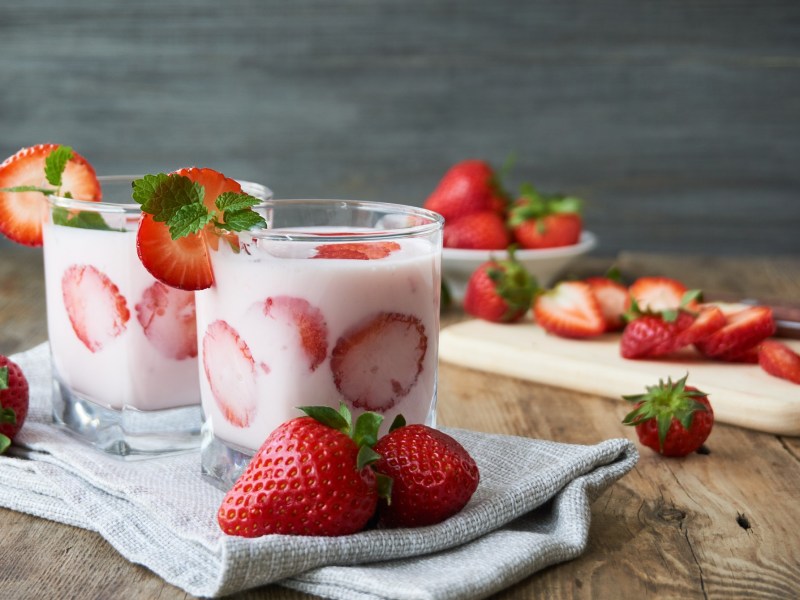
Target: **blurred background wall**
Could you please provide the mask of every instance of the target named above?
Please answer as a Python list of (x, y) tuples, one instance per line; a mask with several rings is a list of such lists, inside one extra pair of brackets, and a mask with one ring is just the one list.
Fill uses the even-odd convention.
[(71, 145), (94, 164), (99, 174), (158, 172), (191, 165), (215, 167), (228, 175), (268, 183), (280, 197), (347, 197), (421, 204), (450, 164), (467, 157), (485, 158), (500, 166), (512, 152), (517, 158), (508, 187), (530, 180), (544, 190), (574, 193), (587, 199), (586, 227), (599, 235), (598, 255), (637, 250), (716, 254), (800, 254), (800, 1), (634, 0), (589, 1), (297, 0), (3, 0), (0, 6), (0, 153), (4, 158), (24, 146), (49, 141)]

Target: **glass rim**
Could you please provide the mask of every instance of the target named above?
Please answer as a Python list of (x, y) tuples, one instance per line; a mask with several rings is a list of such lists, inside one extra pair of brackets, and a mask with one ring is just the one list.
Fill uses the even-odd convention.
[[(321, 198), (293, 199), (273, 198), (263, 202), (258, 208), (280, 208), (306, 206), (325, 208), (337, 205), (343, 208), (348, 208), (387, 215), (397, 215), (422, 218), (427, 222), (405, 227), (396, 227), (355, 230), (343, 233), (306, 230), (301, 226), (254, 229), (238, 232), (238, 236), (245, 236), (258, 241), (301, 242), (321, 242), (334, 243), (355, 242), (369, 240), (385, 240), (429, 235), (442, 230), (444, 223), (444, 217), (437, 213), (421, 207), (409, 205), (377, 201), (345, 199), (325, 199)], [(307, 227), (318, 229), (320, 225), (312, 224)]]
[[(100, 213), (121, 214), (141, 214), (141, 206), (130, 198), (130, 202), (120, 202), (92, 201), (66, 197), (52, 194), (46, 196), (48, 202), (53, 206), (77, 210), (86, 210)], [(96, 177), (102, 188), (104, 184), (130, 183), (145, 176), (143, 175), (102, 175)], [(272, 194), (271, 189), (262, 184), (246, 180), (234, 179), (242, 186), (244, 191), (253, 195), (253, 191), (259, 191), (268, 197)]]

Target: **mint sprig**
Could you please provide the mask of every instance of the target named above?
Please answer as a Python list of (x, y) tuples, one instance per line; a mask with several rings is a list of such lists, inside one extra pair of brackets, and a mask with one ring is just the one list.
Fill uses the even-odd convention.
[(217, 210), (209, 210), (204, 202), (205, 192), (203, 186), (182, 175), (161, 173), (154, 175), (147, 175), (134, 181), (132, 195), (134, 201), (141, 205), (142, 211), (153, 216), (154, 220), (165, 223), (169, 228), (173, 240), (199, 232), (211, 223), (218, 229), (235, 232), (266, 226), (266, 220), (251, 208), (261, 201), (246, 193), (225, 192), (219, 195), (214, 204)]
[(60, 195), (60, 188), (63, 182), (63, 174), (66, 168), (67, 163), (74, 157), (74, 152), (71, 147), (62, 145), (57, 147), (45, 158), (45, 176), (48, 182), (54, 188), (46, 188), (33, 185), (23, 185), (4, 188), (0, 188), (0, 192), (38, 192), (48, 195)]

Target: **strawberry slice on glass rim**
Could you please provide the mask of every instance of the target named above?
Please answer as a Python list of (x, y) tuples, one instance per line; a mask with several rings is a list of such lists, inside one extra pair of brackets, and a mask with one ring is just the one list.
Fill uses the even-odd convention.
[(86, 159), (68, 147), (50, 143), (23, 148), (0, 164), (0, 233), (16, 243), (35, 247), (42, 246), (42, 224), (48, 210), (46, 196), (55, 194), (92, 202), (101, 201), (101, 188), (94, 169)]
[(192, 167), (181, 169), (169, 175), (149, 175), (134, 182), (133, 199), (141, 204), (143, 212), (137, 234), (137, 253), (143, 265), (156, 279), (169, 286), (185, 290), (198, 290), (210, 288), (214, 281), (208, 248), (217, 249), (220, 236), (264, 224), (264, 219), (249, 209), (259, 201), (244, 193), (240, 183), (212, 169)]

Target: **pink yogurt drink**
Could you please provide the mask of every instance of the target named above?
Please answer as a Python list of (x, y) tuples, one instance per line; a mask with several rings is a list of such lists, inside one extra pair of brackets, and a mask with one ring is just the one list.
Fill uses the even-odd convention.
[(125, 457), (147, 456), (198, 447), (202, 420), (199, 388), (194, 293), (168, 287), (154, 279), (141, 264), (136, 251), (136, 230), (140, 214), (139, 205), (131, 201), (131, 177), (100, 177), (104, 201), (99, 203), (52, 197), (43, 227), (43, 246), (49, 338), (54, 375), (54, 419), (72, 433), (103, 451)]
[(215, 285), (196, 294), (201, 396), (205, 418), (202, 457), (204, 474), (222, 487), (229, 487), (271, 431), (285, 421), (302, 415), (297, 406), (347, 404), (355, 416), (369, 409), (384, 416), (384, 431), (398, 413), (410, 423), (435, 424), (440, 288), (441, 216), (409, 206), (349, 201), (299, 201), (277, 200), (264, 207), (268, 230), (239, 234), (239, 247), (221, 244), (211, 257)]

